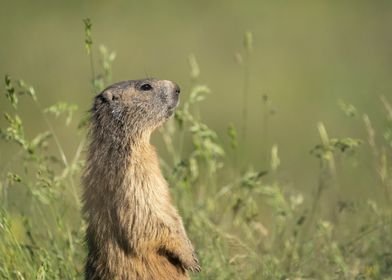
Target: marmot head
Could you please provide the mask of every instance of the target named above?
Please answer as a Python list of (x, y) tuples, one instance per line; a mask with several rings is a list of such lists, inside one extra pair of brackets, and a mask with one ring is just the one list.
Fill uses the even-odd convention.
[(92, 109), (92, 121), (95, 128), (100, 130), (100, 132), (107, 131), (115, 132), (125, 131), (129, 134), (138, 134), (146, 132), (150, 132), (165, 122), (173, 113), (178, 104), (180, 89), (178, 85), (168, 80), (146, 79), (134, 80), (119, 82), (108, 87), (95, 97), (94, 105)]

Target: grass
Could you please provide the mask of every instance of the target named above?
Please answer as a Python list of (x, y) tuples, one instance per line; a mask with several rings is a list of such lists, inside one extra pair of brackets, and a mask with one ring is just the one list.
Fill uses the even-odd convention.
[[(260, 147), (269, 151), (269, 168), (259, 170), (247, 163), (247, 138), (249, 131), (247, 124), (247, 100), (252, 44), (251, 32), (245, 34), (242, 64), (244, 71), (243, 123), (239, 134), (234, 124), (228, 126), (227, 135), (219, 135), (204, 124), (199, 109), (210, 88), (199, 82), (200, 70), (195, 57), (191, 54), (189, 61), (192, 87), (174, 118), (159, 131), (169, 156), (162, 160), (162, 167), (188, 232), (197, 249), (203, 269), (201, 273), (193, 275), (193, 279), (392, 279), (392, 215), (391, 211), (392, 189), (392, 108), (387, 98), (381, 96), (380, 109), (385, 111), (385, 124), (382, 131), (375, 131), (367, 114), (362, 116), (366, 139), (344, 138), (331, 138), (324, 123), (317, 124), (321, 142), (309, 148), (319, 164), (319, 181), (309, 193), (301, 193), (290, 187), (283, 175), (278, 145)], [(13, 157), (1, 166), (0, 181), (1, 198), (0, 219), (0, 279), (81, 279), (83, 275), (83, 261), (87, 251), (84, 242), (84, 223), (80, 214), (80, 173), (83, 163), (84, 139), (70, 156), (65, 154), (64, 145), (53, 128), (60, 120), (64, 128), (74, 122), (78, 122), (78, 131), (71, 132), (85, 134), (85, 118), (79, 121), (73, 118), (78, 105), (59, 102), (45, 109), (39, 104), (40, 96), (33, 87), (21, 80), (12, 80), (8, 75), (5, 79), (5, 97), (10, 106), (8, 112), (4, 112), (7, 125), (0, 130), (1, 139), (11, 148), (16, 150)], [(362, 159), (358, 155), (358, 150), (365, 150), (372, 155), (369, 165), (369, 172), (376, 182), (372, 187), (374, 196), (359, 199), (352, 187), (348, 196), (342, 196), (343, 186), (339, 175), (344, 172), (343, 163)], [(92, 91), (97, 92), (110, 82), (112, 64), (116, 54), (100, 46), (99, 70), (95, 64), (90, 20), (85, 20), (86, 47), (91, 64)], [(19, 117), (21, 103), (34, 106), (47, 129), (32, 137), (28, 137), (29, 120)], [(348, 117), (358, 114), (353, 106), (339, 101), (340, 107)], [(269, 107), (268, 97), (264, 95), (265, 111), (263, 130), (267, 134)], [(358, 172), (352, 176), (363, 176)]]

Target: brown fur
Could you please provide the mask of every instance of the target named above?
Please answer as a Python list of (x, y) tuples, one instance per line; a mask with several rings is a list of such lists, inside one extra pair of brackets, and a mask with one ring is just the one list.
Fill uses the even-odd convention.
[[(171, 82), (152, 79), (122, 82), (111, 86), (96, 97), (92, 111), (90, 136), (91, 140), (83, 179), (84, 189), (83, 199), (84, 205), (83, 209), (87, 222), (87, 236), (88, 254), (85, 273), (87, 279), (133, 279), (164, 280), (189, 279), (187, 271), (199, 271), (200, 269), (194, 250), (186, 234), (180, 217), (171, 202), (167, 184), (161, 173), (155, 149), (149, 142), (151, 132), (168, 119), (177, 105), (179, 90), (178, 86)], [(144, 86), (148, 83), (152, 89)]]

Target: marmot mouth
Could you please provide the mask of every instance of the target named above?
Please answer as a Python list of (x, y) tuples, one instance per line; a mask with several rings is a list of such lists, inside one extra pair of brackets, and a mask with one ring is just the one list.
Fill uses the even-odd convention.
[(179, 101), (178, 100), (175, 102), (176, 103), (168, 107), (167, 112), (169, 117), (174, 114), (175, 111), (179, 104)]
[(167, 111), (170, 115), (172, 115), (177, 107), (178, 106), (173, 106), (175, 107), (169, 107)]
[(179, 103), (180, 103), (178, 98), (177, 97), (174, 103), (169, 106), (169, 110), (172, 110), (173, 111), (178, 107)]

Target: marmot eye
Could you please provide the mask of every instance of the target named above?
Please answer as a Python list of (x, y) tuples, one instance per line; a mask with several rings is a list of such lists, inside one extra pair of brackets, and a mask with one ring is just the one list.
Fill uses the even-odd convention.
[(147, 91), (152, 90), (152, 86), (150, 84), (146, 83), (146, 84), (141, 85), (140, 89), (143, 91)]

